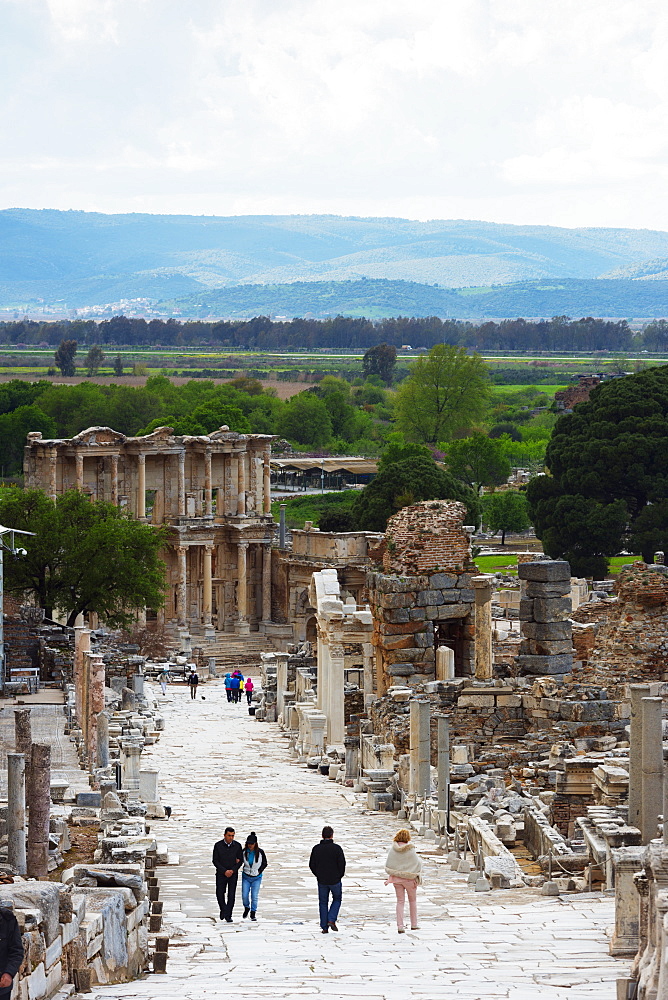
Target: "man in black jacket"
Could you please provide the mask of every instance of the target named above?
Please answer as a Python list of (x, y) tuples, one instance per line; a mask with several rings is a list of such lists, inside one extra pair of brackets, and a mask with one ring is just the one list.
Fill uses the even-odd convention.
[(21, 935), (16, 918), (10, 909), (0, 908), (0, 1000), (9, 1000), (12, 990), (12, 982), (22, 963), (24, 955), (24, 950)]
[[(318, 881), (318, 887), (320, 922), (322, 933), (327, 933), (330, 929), (334, 931), (338, 930), (336, 922), (341, 905), (342, 895), (342, 878), (345, 873), (346, 862), (342, 848), (333, 841), (333, 829), (329, 826), (325, 826), (322, 831), (322, 840), (312, 848), (309, 864), (310, 869)], [(332, 898), (331, 907), (329, 903), (330, 893)]]
[(216, 871), (216, 894), (219, 906), (221, 920), (232, 923), (232, 916), (235, 900), (239, 869), (243, 861), (242, 847), (234, 838), (235, 830), (231, 827), (227, 827), (224, 834), (224, 838), (216, 843), (213, 850), (213, 861)]

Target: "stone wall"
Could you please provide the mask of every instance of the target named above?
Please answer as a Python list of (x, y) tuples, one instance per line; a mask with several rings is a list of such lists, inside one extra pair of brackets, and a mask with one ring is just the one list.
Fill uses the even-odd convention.
[(386, 546), (383, 562), (384, 572), (402, 575), (430, 575), (438, 572), (461, 573), (473, 568), (470, 555), (470, 536), (463, 526), (468, 512), (464, 505), (455, 501), (431, 500), (405, 507), (388, 520), (385, 536)]
[(545, 560), (518, 564), (518, 575), (523, 584), (520, 605), (521, 641), (517, 661), (520, 671), (532, 675), (563, 675), (571, 672), (573, 665), (572, 627), (569, 619), (572, 612), (570, 565), (565, 561)]

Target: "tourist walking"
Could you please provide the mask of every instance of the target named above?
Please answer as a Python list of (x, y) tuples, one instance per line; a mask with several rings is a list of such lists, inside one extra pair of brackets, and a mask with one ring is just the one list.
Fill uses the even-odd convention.
[[(321, 842), (313, 847), (310, 855), (309, 868), (316, 877), (318, 884), (319, 910), (321, 930), (323, 934), (330, 930), (339, 931), (336, 922), (340, 910), (342, 898), (342, 879), (345, 873), (346, 862), (342, 848), (333, 841), (333, 830), (331, 826), (323, 826)], [(332, 899), (331, 906), (329, 902), (330, 894)]]
[(225, 676), (225, 692), (226, 690), (227, 701), (231, 703), (233, 700), (233, 693), (231, 681), (231, 675), (229, 671)]
[(199, 684), (199, 678), (197, 672), (192, 668), (188, 678), (188, 683), (190, 690), (190, 696), (193, 701), (196, 697), (198, 684)]
[(254, 688), (254, 684), (250, 676), (248, 676), (245, 682), (244, 688), (246, 695), (247, 699), (247, 703), (250, 707)]
[(13, 980), (23, 961), (24, 955), (24, 950), (21, 933), (15, 916), (12, 911), (5, 907), (0, 907), (0, 1000), (10, 1000), (12, 989)]
[(255, 922), (258, 904), (258, 899), (262, 881), (263, 873), (267, 866), (267, 860), (265, 852), (259, 847), (256, 834), (252, 831), (247, 837), (243, 852), (242, 877), (242, 901), (244, 906), (243, 919), (247, 918), (250, 912), (250, 919)]
[(417, 910), (417, 887), (421, 883), (422, 861), (418, 855), (412, 842), (409, 830), (401, 829), (396, 834), (392, 845), (387, 856), (385, 868), (388, 878), (384, 884), (393, 884), (396, 895), (396, 917), (398, 933), (405, 933), (404, 918), (405, 897), (408, 896), (411, 930), (419, 930)]
[(159, 673), (158, 678), (161, 688), (163, 695), (166, 695), (167, 687), (170, 679), (169, 670), (166, 665)]
[(235, 902), (239, 868), (243, 862), (243, 852), (241, 846), (234, 838), (235, 830), (231, 827), (226, 827), (223, 839), (214, 844), (213, 853), (213, 864), (216, 870), (216, 893), (220, 914), (220, 919), (232, 923), (232, 914)]
[(236, 671), (231, 675), (230, 681), (232, 692), (232, 699), (233, 703), (237, 703), (239, 701), (240, 691), (240, 685), (241, 683), (237, 672)]

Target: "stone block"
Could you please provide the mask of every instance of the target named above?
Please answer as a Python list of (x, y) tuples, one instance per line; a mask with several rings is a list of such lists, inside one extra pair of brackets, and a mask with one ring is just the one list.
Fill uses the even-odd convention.
[(479, 574), (475, 573), (462, 573), (458, 575), (457, 586), (460, 588), (471, 588), (473, 585), (472, 581), (475, 576)]
[(518, 708), (522, 706), (522, 697), (519, 695), (497, 695), (497, 705), (500, 707), (514, 707)]
[(431, 635), (433, 632), (433, 624), (419, 621), (408, 621), (398, 624), (382, 624), (380, 628), (382, 636), (408, 635), (428, 630)]
[(526, 638), (549, 641), (556, 641), (569, 639), (572, 634), (572, 627), (570, 621), (565, 621), (545, 623), (531, 622), (522, 623), (522, 633)]
[(562, 718), (568, 721), (593, 722), (598, 721), (607, 721), (612, 720), (615, 716), (615, 703), (610, 701), (590, 701), (570, 702), (565, 700), (561, 702), (560, 710)]
[(469, 707), (481, 708), (486, 707), (494, 707), (495, 701), (495, 695), (481, 695), (462, 694), (458, 700), (457, 705), (458, 709)]
[(101, 793), (92, 791), (90, 792), (79, 792), (76, 797), (76, 805), (82, 807), (95, 808), (93, 809), (101, 808)]
[(519, 616), (521, 621), (533, 621), (534, 603), (533, 599), (522, 598), (519, 603)]
[(526, 596), (529, 598), (548, 598), (566, 596), (570, 596), (571, 590), (571, 586), (570, 579), (551, 583), (534, 582), (532, 581), (526, 583)]
[(443, 598), (442, 591), (438, 590), (424, 590), (417, 593), (415, 603), (419, 606), (423, 607), (428, 606), (438, 606), (443, 604)]
[(415, 593), (403, 593), (393, 594), (381, 594), (379, 604), (382, 609), (397, 609), (409, 607), (415, 603)]
[(55, 940), (59, 932), (60, 887), (57, 883), (36, 881), (0, 886), (0, 906), (7, 905), (12, 909), (12, 904), (19, 908), (37, 910), (42, 912), (42, 927), (45, 937), (47, 947)]
[(572, 613), (572, 603), (570, 597), (563, 597), (561, 598), (550, 598), (544, 599), (536, 598), (533, 602), (533, 618), (536, 622), (543, 623), (547, 623), (555, 621), (563, 621), (569, 618)]
[(528, 639), (520, 643), (519, 653), (533, 655), (556, 655), (568, 653), (573, 654), (573, 645), (571, 640), (547, 641)]
[(28, 1000), (41, 1000), (47, 996), (47, 979), (44, 964), (40, 963), (23, 983), (27, 983), (27, 994)]
[(432, 589), (450, 590), (457, 587), (457, 576), (444, 573), (435, 573), (429, 577), (429, 587)]
[(411, 662), (418, 661), (423, 659), (423, 654), (427, 651), (410, 646), (412, 647), (403, 648), (396, 650), (387, 650), (385, 653), (385, 658), (388, 663), (404, 662)]
[(392, 636), (384, 636), (382, 643), (384, 650), (393, 650), (404, 649), (414, 646), (414, 635), (394, 635)]
[(413, 664), (408, 662), (398, 662), (387, 665), (386, 670), (387, 673), (392, 676), (410, 676), (415, 672), (415, 668)]
[(425, 612), (431, 609), (419, 608), (411, 608), (409, 612), (409, 617), (411, 621), (425, 621)]
[(475, 599), (475, 590), (467, 588), (463, 588), (459, 590), (459, 600), (463, 602), (474, 603)]
[(562, 560), (543, 560), (545, 561), (527, 562), (518, 564), (518, 575), (519, 579), (529, 581), (550, 583), (555, 581), (570, 580), (571, 575), (569, 562)]
[(394, 624), (399, 623), (404, 623), (409, 621), (409, 610), (406, 608), (399, 608), (397, 609), (389, 609), (384, 612), (383, 617), (385, 622)]
[(537, 676), (570, 673), (573, 667), (573, 656), (566, 654), (549, 656), (518, 655), (517, 660), (521, 673)]

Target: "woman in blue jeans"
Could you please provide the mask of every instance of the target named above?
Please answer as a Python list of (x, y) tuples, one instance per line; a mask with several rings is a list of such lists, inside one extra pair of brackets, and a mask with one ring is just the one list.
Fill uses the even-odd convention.
[(242, 899), (244, 907), (243, 918), (250, 916), (251, 921), (255, 921), (263, 873), (267, 866), (267, 859), (265, 853), (258, 845), (256, 833), (252, 832), (248, 836), (243, 851), (242, 878)]

